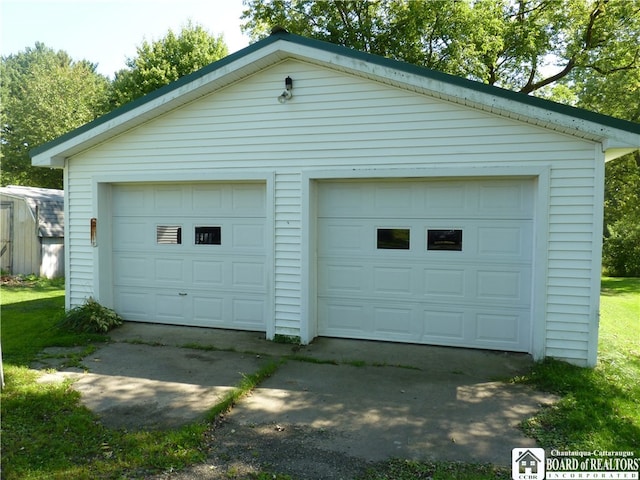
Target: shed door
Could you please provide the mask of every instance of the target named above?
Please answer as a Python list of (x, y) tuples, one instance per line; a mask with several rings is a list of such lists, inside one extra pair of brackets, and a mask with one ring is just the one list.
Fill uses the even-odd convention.
[(319, 335), (518, 351), (530, 351), (533, 230), (533, 180), (415, 181), (353, 181), (323, 182), (318, 185), (318, 329)]
[(0, 202), (0, 268), (2, 272), (13, 273), (13, 218), (13, 202)]
[(265, 183), (231, 183), (224, 184), (126, 184), (113, 186), (113, 269), (115, 310), (126, 319), (137, 321), (265, 331), (267, 281), (266, 272)]

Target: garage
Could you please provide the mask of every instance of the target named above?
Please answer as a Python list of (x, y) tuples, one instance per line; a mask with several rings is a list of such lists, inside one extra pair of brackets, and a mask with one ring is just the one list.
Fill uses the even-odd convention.
[(639, 124), (629, 122), (279, 30), (252, 45), (30, 151), (33, 166), (65, 170), (65, 308), (70, 309), (92, 297), (127, 320), (262, 331), (267, 339), (308, 343), (322, 336), (526, 352), (538, 361), (550, 356), (582, 366), (597, 365), (605, 163), (640, 148)]
[(113, 288), (115, 309), (125, 318), (135, 321), (265, 331), (267, 307), (265, 204), (265, 184), (257, 183), (202, 183), (152, 184), (140, 183), (112, 185)]
[(531, 313), (534, 183), (532, 179), (508, 179), (460, 180), (454, 179), (437, 181), (410, 180), (400, 181), (328, 181), (318, 183), (318, 334), (326, 336), (457, 346), (527, 352), (531, 349)]

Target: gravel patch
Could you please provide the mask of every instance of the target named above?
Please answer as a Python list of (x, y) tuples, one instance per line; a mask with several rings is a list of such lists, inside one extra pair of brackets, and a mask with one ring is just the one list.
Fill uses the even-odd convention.
[(296, 480), (351, 480), (361, 477), (373, 464), (353, 456), (323, 448), (335, 439), (336, 431), (286, 424), (242, 425), (226, 417), (219, 419), (207, 436), (209, 456), (206, 462), (179, 472), (168, 472), (160, 475), (149, 477), (149, 480), (252, 479), (259, 473), (287, 475)]

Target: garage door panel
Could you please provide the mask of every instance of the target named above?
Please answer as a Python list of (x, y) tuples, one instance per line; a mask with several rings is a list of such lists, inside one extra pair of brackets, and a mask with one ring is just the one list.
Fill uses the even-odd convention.
[[(533, 183), (529, 180), (497, 179), (481, 181), (365, 181), (320, 183), (318, 190), (318, 330), (321, 335), (529, 351), (533, 238)], [(402, 243), (378, 240), (378, 229), (409, 230), (402, 233)], [(429, 235), (430, 230), (461, 231), (462, 240), (460, 248), (460, 233), (454, 232), (446, 244), (436, 245), (437, 233)]]
[(426, 309), (422, 310), (424, 331), (421, 340), (425, 343), (438, 340), (446, 342), (456, 341), (458, 343), (464, 343), (465, 319), (465, 315), (463, 311), (446, 311), (435, 309)]
[(188, 304), (190, 300), (179, 294), (177, 295), (174, 293), (169, 291), (159, 292), (156, 289), (153, 294), (154, 298), (154, 303), (156, 307), (154, 318), (161, 322), (183, 324), (185, 321), (187, 310), (189, 306)]
[(221, 213), (226, 213), (226, 209), (223, 203), (223, 195), (225, 190), (223, 186), (207, 185), (194, 185), (192, 189), (193, 212), (198, 215), (207, 215), (214, 216)]
[(529, 184), (499, 181), (492, 184), (491, 182), (479, 185), (479, 195), (478, 210), (484, 215), (491, 217), (512, 217), (516, 216), (529, 215), (533, 207), (533, 196)]
[(224, 284), (224, 277), (225, 279), (224, 270), (225, 262), (222, 260), (197, 260), (192, 263), (193, 284), (196, 284), (200, 286), (215, 287), (222, 287)]
[(351, 265), (339, 263), (332, 263), (326, 262), (319, 266), (319, 292), (336, 293), (347, 291), (353, 294), (358, 293), (362, 294), (365, 290), (366, 286), (363, 281), (364, 275), (364, 267), (361, 265)]
[(113, 190), (113, 272), (115, 308), (125, 318), (131, 320), (188, 325), (265, 330), (267, 307), (265, 189), (264, 183), (238, 184), (167, 184), (114, 185)]
[(231, 206), (234, 213), (240, 216), (263, 216), (265, 213), (264, 188), (260, 185), (231, 185)]
[(503, 261), (509, 259), (513, 259), (521, 262), (531, 260), (532, 248), (533, 231), (532, 221), (521, 221), (516, 223), (512, 221), (509, 226), (503, 225), (508, 222), (492, 222), (491, 225), (477, 227), (477, 252), (480, 258), (491, 258), (500, 257)]
[(259, 297), (249, 298), (241, 298), (237, 297), (231, 299), (232, 307), (232, 327), (242, 329), (251, 329), (264, 330), (266, 325), (265, 319), (266, 305), (264, 298)]
[(409, 266), (405, 267), (379, 266), (373, 266), (373, 294), (385, 294), (411, 296), (413, 292), (413, 288), (416, 284), (413, 280), (413, 268)]
[(183, 285), (186, 279), (185, 260), (181, 258), (153, 258), (154, 268), (154, 273), (155, 271), (154, 280), (159, 284), (176, 284)]
[(142, 215), (151, 207), (151, 191), (143, 185), (119, 185), (117, 188), (117, 194), (113, 195), (112, 200), (112, 207), (114, 216), (117, 216), (121, 212), (128, 212), (129, 215), (134, 216), (137, 214)]
[(147, 258), (129, 255), (119, 255), (114, 260), (114, 283), (117, 285), (123, 284), (130, 285), (142, 285), (149, 280), (148, 272), (151, 270)]
[(345, 301), (344, 302), (336, 301), (328, 302), (321, 299), (318, 303), (318, 321), (320, 331), (329, 332), (326, 336), (346, 336), (350, 338), (358, 338), (364, 332), (372, 331), (369, 324), (370, 316), (365, 314), (365, 306), (360, 303)]
[(124, 318), (139, 321), (148, 321), (152, 313), (145, 307), (153, 302), (151, 300), (152, 296), (150, 292), (140, 291), (131, 292), (126, 289), (116, 287), (114, 290), (115, 302), (115, 310)]
[(240, 248), (250, 250), (264, 251), (266, 239), (265, 236), (265, 228), (262, 222), (258, 221), (254, 223), (236, 223), (231, 226), (232, 235), (230, 239), (231, 247), (235, 249)]
[(475, 314), (475, 335), (474, 340), (479, 343), (486, 346), (498, 348), (504, 348), (503, 345), (509, 345), (515, 350), (521, 350), (528, 340), (527, 332), (522, 332), (523, 319), (523, 312), (517, 312), (509, 313), (502, 310), (490, 312), (479, 312)]
[(123, 250), (138, 249), (143, 250), (151, 245), (147, 233), (149, 230), (149, 224), (145, 219), (115, 218), (112, 225), (113, 239), (113, 246), (114, 250)]
[(365, 185), (357, 183), (346, 182), (344, 183), (328, 183), (322, 185), (323, 192), (318, 205), (318, 216), (321, 217), (328, 214), (335, 218), (344, 216), (349, 217), (359, 217), (364, 215), (369, 209), (365, 206), (371, 204), (371, 196), (365, 196)]
[(393, 215), (398, 212), (411, 211), (415, 208), (413, 204), (415, 196), (413, 190), (400, 184), (380, 184), (373, 187), (373, 206), (375, 210), (380, 216)]
[(464, 298), (465, 294), (465, 270), (462, 268), (451, 268), (447, 269), (441, 268), (423, 268), (423, 292), (425, 296), (434, 296), (438, 297), (443, 296), (457, 298)]
[(158, 211), (165, 212), (169, 215), (173, 214), (175, 215), (185, 211), (186, 201), (184, 189), (180, 186), (157, 186), (153, 192), (153, 207), (154, 211)]
[(405, 341), (412, 341), (420, 332), (416, 331), (416, 323), (414, 320), (414, 309), (403, 306), (394, 307), (388, 306), (372, 306), (373, 324), (373, 332), (377, 337), (391, 335), (395, 338), (401, 339)]
[(346, 220), (340, 222), (335, 222), (328, 224), (321, 224), (319, 229), (323, 232), (323, 240), (322, 245), (326, 245), (328, 250), (337, 254), (348, 254), (354, 252), (359, 252), (363, 247), (365, 225), (352, 225)]
[(225, 295), (217, 296), (209, 294), (198, 295), (196, 292), (191, 299), (193, 306), (193, 320), (192, 324), (205, 327), (225, 327), (225, 321), (229, 316), (225, 317)]
[(232, 273), (231, 277), (232, 281), (232, 288), (249, 289), (256, 289), (263, 290), (265, 286), (265, 275), (264, 262), (260, 261), (250, 262), (240, 261), (232, 262)]
[(529, 290), (524, 288), (528, 283), (523, 277), (523, 271), (485, 270), (478, 270), (476, 273), (476, 295), (479, 300), (499, 300), (528, 305), (529, 295)]
[(428, 215), (433, 215), (438, 216), (450, 214), (459, 214), (459, 212), (464, 211), (468, 204), (472, 203), (470, 198), (470, 186), (463, 182), (448, 182), (446, 183), (433, 183), (423, 192), (424, 198), (424, 212)]

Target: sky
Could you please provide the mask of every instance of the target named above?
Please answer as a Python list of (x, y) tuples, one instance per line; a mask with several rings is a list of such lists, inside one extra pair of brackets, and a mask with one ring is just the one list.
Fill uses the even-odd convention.
[(125, 67), (126, 58), (136, 57), (136, 48), (144, 42), (162, 39), (170, 29), (177, 33), (189, 22), (203, 26), (208, 32), (216, 36), (222, 34), (230, 54), (249, 45), (249, 39), (240, 32), (240, 17), (243, 9), (242, 0), (0, 0), (0, 55), (5, 56), (17, 53), (40, 42), (53, 49), (66, 51), (74, 61), (87, 60), (98, 65), (98, 72), (112, 78), (115, 72)]

